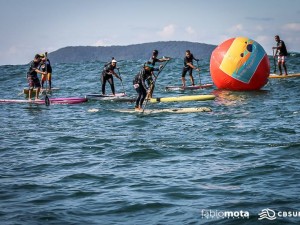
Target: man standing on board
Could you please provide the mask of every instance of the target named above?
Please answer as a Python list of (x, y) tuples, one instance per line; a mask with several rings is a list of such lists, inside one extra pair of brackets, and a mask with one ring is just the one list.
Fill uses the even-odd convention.
[[(158, 50), (153, 50), (152, 55), (148, 62), (154, 67), (156, 62), (163, 62), (168, 61), (171, 59), (169, 58), (164, 57), (159, 59), (158, 56)], [(152, 70), (152, 75), (147, 81), (148, 81), (149, 89), (148, 96), (146, 97), (151, 98), (152, 98), (153, 93), (154, 89), (154, 83), (156, 82), (154, 82), (152, 77), (153, 75), (154, 76), (156, 80), (156, 78), (153, 72)], [(162, 65), (160, 65), (159, 70), (162, 68)]]
[(35, 100), (38, 100), (41, 86), (40, 81), (37, 75), (37, 73), (39, 73), (43, 75), (46, 75), (46, 72), (43, 72), (38, 69), (40, 65), (41, 60), (41, 56), (38, 54), (36, 54), (33, 60), (30, 64), (30, 67), (27, 73), (27, 77), (29, 88), (28, 100), (31, 101), (31, 97), (33, 89), (37, 87)]
[(198, 61), (200, 60), (195, 58), (194, 58), (193, 54), (189, 51), (191, 50), (186, 50), (184, 61), (184, 66), (182, 72), (182, 86), (185, 87), (186, 85), (185, 76), (188, 71), (189, 73), (190, 78), (191, 82), (191, 85), (194, 86), (194, 79), (192, 73), (193, 69), (196, 69), (197, 71), (201, 70), (193, 65), (193, 60)]
[(286, 58), (288, 54), (287, 51), (286, 46), (283, 40), (282, 41), (278, 35), (275, 36), (275, 40), (277, 43), (277, 47), (273, 47), (272, 49), (276, 49), (275, 55), (274, 58), (278, 53), (278, 66), (280, 73), (281, 76), (282, 74), (282, 70), (281, 65), (282, 65), (285, 71), (285, 75), (288, 75), (287, 70), (286, 63), (285, 65)]
[(138, 94), (136, 101), (135, 108), (135, 110), (142, 110), (143, 103), (146, 97), (150, 90), (150, 87), (147, 86), (147, 81), (151, 76), (151, 74), (154, 70), (153, 66), (151, 62), (146, 62), (143, 67), (141, 71), (136, 75), (133, 81), (133, 85), (135, 89)]
[(114, 71), (116, 68), (117, 61), (113, 58), (111, 62), (110, 63), (105, 65), (101, 75), (102, 89), (102, 94), (105, 95), (105, 86), (107, 81), (108, 81), (111, 87), (112, 94), (115, 95), (115, 88), (114, 84), (113, 75), (122, 81), (121, 77), (118, 76)]

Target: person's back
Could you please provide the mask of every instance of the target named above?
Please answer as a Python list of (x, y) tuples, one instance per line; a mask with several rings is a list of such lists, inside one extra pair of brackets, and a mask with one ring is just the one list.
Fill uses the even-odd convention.
[(277, 47), (279, 47), (278, 51), (278, 55), (281, 56), (287, 56), (288, 54), (286, 46), (283, 40), (279, 40), (277, 43)]

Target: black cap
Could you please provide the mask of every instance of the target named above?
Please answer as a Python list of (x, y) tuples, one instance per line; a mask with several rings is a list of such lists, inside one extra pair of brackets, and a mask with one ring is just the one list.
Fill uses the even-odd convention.
[(153, 55), (158, 55), (158, 50), (153, 50)]

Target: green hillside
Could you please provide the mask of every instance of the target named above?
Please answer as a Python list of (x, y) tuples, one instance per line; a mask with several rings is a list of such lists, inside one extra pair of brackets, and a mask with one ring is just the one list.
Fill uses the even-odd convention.
[(128, 60), (149, 59), (153, 50), (156, 49), (159, 51), (159, 57), (165, 56), (169, 56), (175, 58), (184, 58), (186, 49), (190, 49), (196, 58), (205, 58), (209, 57), (216, 46), (207, 44), (191, 42), (181, 41), (168, 41), (166, 42), (158, 42), (139, 44), (124, 46), (109, 46), (105, 47), (103, 46), (95, 47), (91, 46), (87, 46), (65, 47), (53, 52), (49, 53), (49, 57), (52, 63), (70, 63), (75, 62), (98, 61), (107, 61), (112, 58), (110, 57), (114, 57), (118, 60)]

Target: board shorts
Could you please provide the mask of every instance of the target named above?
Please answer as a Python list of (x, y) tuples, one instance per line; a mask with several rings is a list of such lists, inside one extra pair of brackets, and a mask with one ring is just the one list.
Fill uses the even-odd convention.
[(36, 76), (37, 77), (28, 76), (27, 80), (28, 80), (29, 89), (38, 88), (42, 87), (41, 86), (39, 78)]
[(193, 68), (189, 67), (186, 68), (185, 66), (182, 71), (182, 77), (185, 77), (186, 73), (189, 72), (189, 75), (192, 76), (192, 74)]
[(282, 62), (282, 63), (286, 62), (286, 56), (278, 56), (278, 62)]
[(51, 79), (51, 73), (47, 73), (47, 75), (45, 75), (43, 74), (41, 79), (42, 81), (46, 81), (46, 78), (49, 82)]

